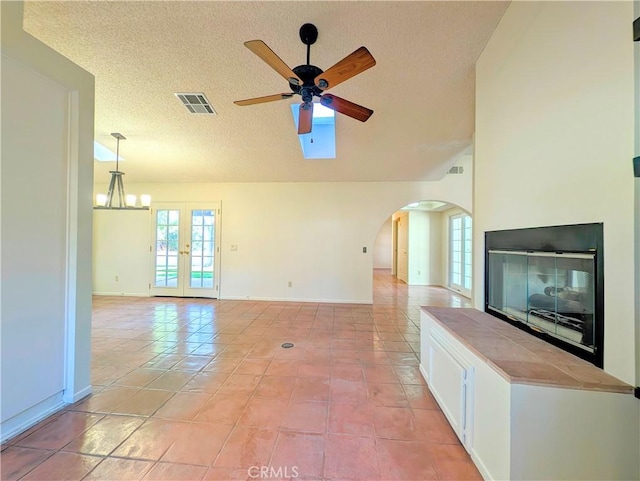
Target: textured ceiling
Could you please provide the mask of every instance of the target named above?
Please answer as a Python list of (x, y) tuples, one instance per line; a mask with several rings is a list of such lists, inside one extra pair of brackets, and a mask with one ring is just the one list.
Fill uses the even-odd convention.
[[(127, 182), (366, 181), (430, 180), (440, 178), (459, 154), (469, 147), (474, 129), (474, 64), (508, 4), (504, 2), (135, 2), (91, 1), (53, 2), (29, 2), (25, 3), (24, 29), (96, 76), (95, 139), (115, 150), (111, 132), (120, 132), (128, 138), (120, 146)], [(315, 23), (320, 33), (311, 50), (311, 63), (325, 70), (363, 44), (378, 61), (374, 67), (329, 91), (334, 94), (375, 110), (366, 124), (338, 114), (336, 120), (337, 158), (332, 160), (303, 160), (289, 105), (300, 97), (241, 108), (232, 101), (289, 91), (287, 82), (242, 45), (245, 40), (261, 39), (291, 67), (305, 63), (306, 47), (299, 39), (298, 29), (305, 22)], [(174, 92), (204, 92), (219, 115), (214, 116), (189, 114)], [(96, 180), (107, 182), (113, 163), (96, 163)]]

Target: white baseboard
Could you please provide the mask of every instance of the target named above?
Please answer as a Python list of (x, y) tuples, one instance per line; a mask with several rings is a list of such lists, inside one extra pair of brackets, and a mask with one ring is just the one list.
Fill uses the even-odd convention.
[(481, 460), (477, 455), (473, 448), (469, 453), (471, 458), (483, 479), (486, 480), (491, 480), (495, 479), (491, 475), (486, 467)]
[(440, 286), (452, 292), (472, 301), (473, 300), (472, 297), (471, 293), (466, 293), (452, 288), (446, 285), (441, 285), (443, 286)]
[(66, 391), (63, 396), (63, 400), (67, 403), (71, 404), (77, 402), (82, 399), (92, 394), (92, 386), (90, 385), (74, 393), (67, 394)]
[[(373, 304), (373, 299), (366, 300), (360, 299), (355, 300), (347, 299), (327, 299), (305, 298), (290, 298), (253, 296), (220, 296), (216, 299), (225, 300), (242, 300), (259, 301), (282, 302), (299, 302), (320, 303), (343, 304), (358, 304), (369, 305)], [(112, 292), (97, 291), (92, 294), (96, 296), (135, 297), (152, 297), (147, 293), (134, 293)]]
[(99, 291), (97, 292), (93, 292), (92, 295), (97, 296), (106, 296), (127, 297), (150, 297), (150, 293), (138, 293), (116, 292), (107, 292)]
[(429, 381), (427, 373), (425, 369), (422, 364), (421, 362), (419, 365), (419, 370), (423, 377), (423, 378), (428, 385)]
[(62, 391), (46, 399), (9, 419), (2, 422), (0, 426), (0, 441), (3, 443), (25, 431), (34, 425), (63, 408), (66, 404), (62, 399)]
[(327, 304), (325, 303), (338, 304), (359, 304), (368, 305), (373, 304), (373, 299), (368, 300), (330, 299), (321, 299), (299, 298), (290, 298), (268, 297), (237, 296), (222, 296), (218, 298), (221, 300), (267, 301), (274, 302), (299, 302), (320, 303)]

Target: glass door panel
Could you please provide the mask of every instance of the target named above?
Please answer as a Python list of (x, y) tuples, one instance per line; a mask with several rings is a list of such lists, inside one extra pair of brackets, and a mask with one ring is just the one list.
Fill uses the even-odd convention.
[(449, 254), (450, 258), (449, 271), (449, 287), (467, 296), (471, 296), (472, 280), (472, 221), (471, 217), (465, 214), (457, 214), (449, 217)]
[(191, 259), (189, 286), (192, 289), (213, 289), (215, 286), (215, 253), (216, 249), (215, 236), (215, 210), (195, 209), (191, 211)]
[(169, 288), (177, 288), (178, 284), (179, 255), (180, 231), (179, 227), (180, 219), (180, 210), (157, 209), (155, 219), (155, 235), (155, 264), (154, 287)]
[(466, 290), (470, 291), (472, 287), (472, 218), (469, 216), (464, 216), (464, 265), (464, 281), (463, 286)]
[(460, 286), (462, 283), (462, 236), (462, 216), (456, 216), (451, 219), (451, 283)]

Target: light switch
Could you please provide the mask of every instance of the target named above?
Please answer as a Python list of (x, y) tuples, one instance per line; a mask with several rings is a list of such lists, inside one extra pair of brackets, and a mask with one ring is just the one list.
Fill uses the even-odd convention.
[(363, 247), (362, 251), (363, 253), (367, 253), (367, 247)]
[(233, 244), (232, 246), (231, 244), (230, 250), (232, 251), (236, 251), (238, 250), (237, 245)]

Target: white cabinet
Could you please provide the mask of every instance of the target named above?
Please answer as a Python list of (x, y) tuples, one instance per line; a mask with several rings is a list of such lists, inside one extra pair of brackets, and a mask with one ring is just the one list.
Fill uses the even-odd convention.
[[(640, 434), (637, 428), (640, 417), (640, 403), (632, 394), (521, 383), (500, 372), (476, 349), (472, 349), (458, 336), (453, 334), (436, 318), (423, 310), (421, 314), (421, 358), (420, 369), (430, 389), (460, 440), (485, 479), (506, 480), (621, 480), (640, 479)], [(484, 332), (474, 325), (474, 339), (491, 339), (491, 331)]]

